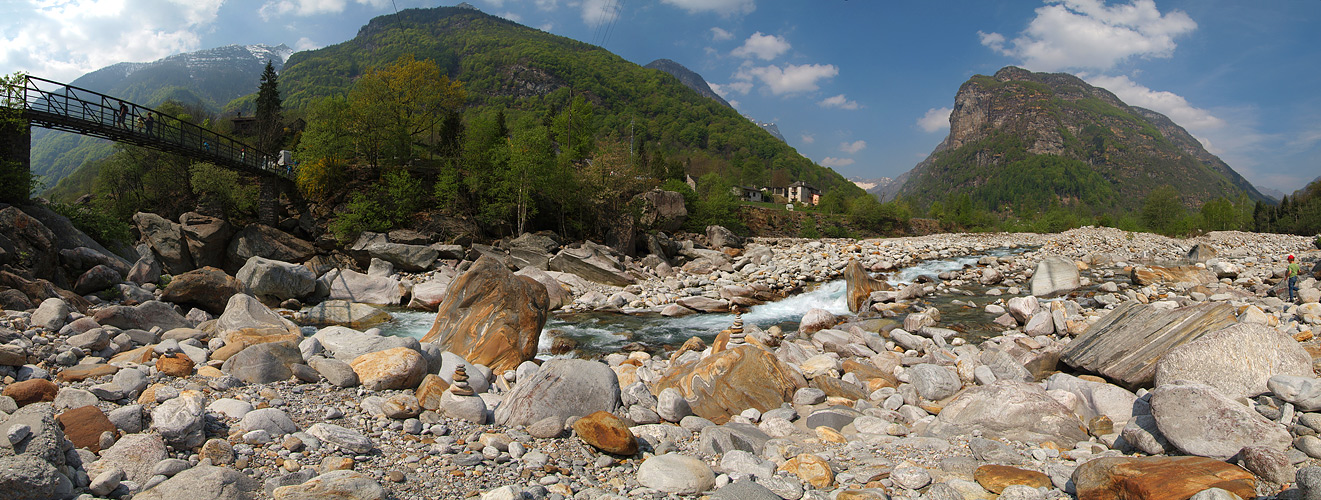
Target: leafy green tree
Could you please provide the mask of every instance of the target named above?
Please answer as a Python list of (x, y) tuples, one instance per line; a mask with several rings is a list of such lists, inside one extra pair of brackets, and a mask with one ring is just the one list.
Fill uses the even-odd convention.
[(1178, 192), (1173, 186), (1167, 184), (1156, 188), (1149, 193), (1143, 203), (1141, 210), (1141, 218), (1143, 223), (1148, 229), (1161, 234), (1172, 235), (1178, 231), (1179, 222), (1184, 218), (1185, 210)]
[(261, 76), (259, 88), (255, 103), (256, 107), (256, 118), (258, 133), (258, 148), (263, 151), (272, 152), (281, 146), (283, 134), (282, 105), (278, 87), (278, 76), (273, 68), (271, 61), (267, 61), (265, 68)]
[(246, 185), (236, 171), (219, 167), (209, 163), (195, 163), (189, 169), (191, 174), (190, 182), (193, 193), (199, 197), (199, 206), (207, 207), (211, 213), (225, 218), (238, 211), (251, 211), (256, 207), (257, 185)]
[(410, 54), (401, 57), (391, 64), (368, 72), (355, 84), (348, 96), (353, 117), (353, 132), (359, 140), (359, 151), (374, 166), (384, 159), (393, 164), (402, 164), (415, 157), (414, 146), (424, 144), (453, 111), (458, 110), (466, 100), (466, 94), (461, 83), (450, 80), (447, 75), (443, 75), (434, 60), (417, 60)]
[[(27, 76), (19, 71), (10, 75), (0, 75), (0, 140), (27, 140), (28, 125), (21, 115), (21, 89)], [(11, 202), (23, 202), (29, 199), (34, 178), (21, 160), (10, 158), (7, 152), (0, 154), (0, 201)], [(8, 151), (11, 145), (0, 142), (0, 148)]]
[(1239, 213), (1232, 202), (1228, 199), (1221, 197), (1207, 202), (1200, 208), (1200, 214), (1204, 224), (1202, 228), (1208, 231), (1215, 231), (1236, 230), (1240, 228)]

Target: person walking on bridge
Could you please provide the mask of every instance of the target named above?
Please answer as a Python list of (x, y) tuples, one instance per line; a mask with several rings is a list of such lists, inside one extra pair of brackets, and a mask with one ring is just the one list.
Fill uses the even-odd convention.
[(116, 122), (121, 128), (125, 128), (125, 122), (128, 111), (127, 104), (120, 100), (119, 108), (116, 114)]
[(154, 113), (149, 111), (147, 116), (145, 119), (145, 130), (147, 135), (152, 135), (153, 130), (154, 118)]

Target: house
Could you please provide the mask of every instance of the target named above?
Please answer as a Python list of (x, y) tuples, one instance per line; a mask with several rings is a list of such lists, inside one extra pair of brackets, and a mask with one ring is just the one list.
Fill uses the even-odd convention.
[(745, 186), (735, 186), (731, 188), (731, 194), (743, 201), (760, 202), (764, 201), (763, 193), (757, 188)]
[(787, 196), (790, 201), (814, 205), (818, 203), (820, 196), (820, 191), (808, 184), (802, 181), (796, 181), (787, 188)]
[(773, 186), (770, 188), (770, 195), (773, 196), (788, 197), (788, 188), (783, 186)]

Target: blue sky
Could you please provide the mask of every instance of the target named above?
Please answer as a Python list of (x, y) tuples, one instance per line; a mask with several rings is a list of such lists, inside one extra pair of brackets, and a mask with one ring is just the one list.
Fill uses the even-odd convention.
[[(900, 175), (926, 156), (947, 134), (947, 116), (959, 85), (975, 74), (990, 74), (1007, 65), (1076, 74), (1115, 93), (1126, 102), (1164, 112), (1255, 184), (1291, 192), (1321, 174), (1321, 15), (1321, 0), (1245, 2), (1217, 0), (1042, 1), (710, 0), (468, 0), (478, 8), (545, 31), (602, 46), (637, 64), (668, 57), (698, 72), (749, 118), (776, 123), (790, 144), (802, 154), (845, 175), (869, 178)], [(0, 3), (0, 72), (24, 71), (63, 81), (120, 61), (151, 61), (171, 54), (229, 44), (286, 44), (300, 50), (347, 41), (372, 17), (399, 9), (455, 4), (451, 0), (8, 0)]]

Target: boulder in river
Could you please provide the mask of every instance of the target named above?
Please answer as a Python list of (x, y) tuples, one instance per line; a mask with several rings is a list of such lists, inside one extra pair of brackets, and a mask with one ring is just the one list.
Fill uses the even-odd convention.
[(1049, 297), (1077, 289), (1080, 285), (1080, 275), (1075, 263), (1069, 260), (1054, 256), (1049, 256), (1042, 260), (1037, 266), (1032, 276), (1030, 284), (1032, 295), (1039, 297)]
[(637, 281), (624, 270), (622, 265), (610, 248), (587, 241), (577, 248), (564, 248), (548, 261), (551, 270), (574, 274), (590, 281), (615, 286), (626, 286)]
[(297, 314), (301, 323), (319, 326), (336, 325), (345, 326), (355, 329), (365, 329), (391, 320), (391, 314), (375, 306), (368, 304), (355, 303), (341, 300), (328, 300)]
[(453, 281), (445, 298), (439, 306), (435, 322), (421, 341), (436, 343), (443, 349), (454, 353), (473, 363), (485, 365), (498, 373), (517, 368), (519, 364), (536, 356), (541, 331), (548, 315), (548, 296), (544, 285), (531, 278), (515, 275), (494, 259), (484, 256)]
[(652, 388), (658, 393), (668, 388), (675, 388), (681, 392), (695, 414), (719, 424), (725, 423), (730, 417), (750, 408), (766, 411), (779, 407), (784, 401), (790, 401), (797, 390), (808, 385), (802, 375), (780, 361), (773, 354), (753, 345), (743, 345), (715, 353), (704, 359), (675, 367)]
[(234, 277), (245, 285), (251, 294), (275, 304), (290, 298), (302, 299), (312, 294), (316, 289), (316, 276), (307, 266), (255, 256), (249, 258)]
[(333, 269), (319, 278), (317, 283), (318, 295), (322, 295), (331, 300), (345, 300), (353, 302), (383, 305), (399, 305), (406, 290), (399, 280), (389, 277), (376, 277), (354, 271), (350, 269)]
[(1157, 361), (1173, 348), (1193, 340), (1209, 332), (1219, 330), (1236, 323), (1233, 306), (1225, 302), (1210, 302), (1169, 310), (1131, 301), (1123, 304), (1110, 312), (1064, 348), (1060, 360), (1075, 368), (1100, 374), (1128, 388), (1150, 387), (1155, 376)]
[(894, 289), (887, 282), (870, 277), (865, 268), (856, 260), (850, 260), (844, 271), (847, 287), (846, 294), (849, 310), (856, 314), (873, 291), (889, 291)]

